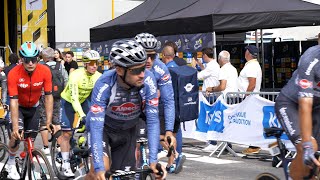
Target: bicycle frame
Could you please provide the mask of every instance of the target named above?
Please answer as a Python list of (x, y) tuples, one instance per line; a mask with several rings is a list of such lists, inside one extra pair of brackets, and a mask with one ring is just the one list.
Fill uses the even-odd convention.
[(140, 138), (138, 141), (138, 142), (140, 145), (141, 159), (140, 158), (142, 165), (141, 163), (141, 168), (144, 169), (145, 167), (149, 167), (149, 165), (147, 159), (146, 149), (145, 147), (147, 143), (148, 140), (144, 138)]

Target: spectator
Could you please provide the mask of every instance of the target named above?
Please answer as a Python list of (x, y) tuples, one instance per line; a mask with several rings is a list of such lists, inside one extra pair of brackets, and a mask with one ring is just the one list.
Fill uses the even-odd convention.
[[(202, 92), (206, 92), (207, 87), (214, 87), (219, 86), (219, 77), (220, 67), (216, 60), (212, 58), (214, 53), (212, 48), (203, 48), (202, 51), (202, 57), (203, 61), (207, 63), (206, 67), (204, 67), (202, 63), (196, 58), (197, 59), (193, 59), (197, 62), (193, 64), (199, 65), (198, 66), (202, 69), (201, 70), (198, 74), (198, 80), (203, 80), (202, 91)], [(215, 141), (209, 141), (209, 145), (202, 150), (205, 151), (209, 152), (215, 150), (217, 147), (217, 142)]]
[(7, 103), (6, 104), (7, 98), (7, 77), (3, 70), (4, 70), (4, 66), (5, 66), (1, 56), (0, 57), (0, 79), (1, 91), (1, 95), (0, 100), (1, 98), (2, 105), (6, 105)]
[(172, 41), (168, 41), (163, 45), (165, 46), (163, 47), (168, 46), (172, 47), (174, 51), (174, 56), (175, 54), (173, 61), (179, 66), (187, 65), (187, 62), (183, 59), (182, 59), (177, 56), (176, 56), (178, 49), (177, 45), (173, 42)]
[(7, 77), (9, 72), (9, 71), (14, 68), (18, 63), (19, 65), (19, 58), (17, 54), (15, 53), (11, 54), (10, 53), (9, 59), (10, 65), (6, 67), (5, 67), (4, 71), (6, 75)]
[[(53, 113), (52, 124), (56, 127), (54, 128), (58, 130), (61, 129), (60, 124), (60, 116), (61, 102), (61, 98), (58, 98), (54, 97), (53, 100)], [(49, 48), (44, 48), (41, 53), (42, 54), (43, 62), (51, 68), (53, 69), (55, 65), (56, 66), (57, 62), (53, 60), (55, 60), (55, 52), (52, 48), (48, 47)], [(39, 101), (38, 112), (39, 110), (40, 127), (44, 128), (45, 127), (47, 122), (46, 118), (45, 105), (45, 96), (44, 93)], [(48, 131), (41, 131), (41, 135), (44, 147), (41, 149), (46, 155), (50, 154), (50, 151), (48, 145)], [(68, 81), (68, 75), (63, 65), (61, 64), (60, 63), (59, 72), (60, 72), (62, 77), (63, 77), (64, 85), (66, 85)], [(52, 72), (52, 77), (56, 76), (58, 76), (53, 73)]]
[[(238, 88), (240, 92), (259, 92), (261, 87), (262, 77), (262, 71), (259, 63), (257, 60), (258, 55), (259, 51), (257, 47), (253, 45), (250, 45), (245, 48), (246, 49), (245, 54), (246, 63), (243, 69), (242, 69), (238, 78)], [(253, 146), (248, 146), (250, 147), (242, 151), (243, 154), (256, 154), (260, 152), (261, 148)]]
[(66, 70), (68, 73), (69, 74), (76, 69), (78, 69), (78, 65), (76, 61), (73, 60), (74, 56), (74, 53), (71, 51), (67, 51), (65, 57), (66, 57), (64, 65)]
[(54, 56), (56, 63), (58, 61), (62, 63), (60, 64), (64, 65), (65, 62), (63, 56), (62, 58), (62, 54), (59, 49), (55, 49), (54, 51), (55, 55), (55, 58)]
[(236, 92), (238, 91), (237, 86), (237, 82), (238, 74), (237, 70), (230, 62), (230, 54), (229, 52), (224, 50), (219, 53), (218, 60), (219, 64), (221, 67), (219, 74), (219, 80), (220, 84), (218, 86), (212, 87), (207, 87), (206, 91), (209, 92), (223, 92), (224, 96), (227, 92)]

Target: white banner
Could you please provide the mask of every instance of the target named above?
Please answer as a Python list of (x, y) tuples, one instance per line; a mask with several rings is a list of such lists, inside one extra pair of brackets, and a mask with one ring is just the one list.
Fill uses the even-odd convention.
[[(275, 142), (275, 137), (266, 137), (264, 133), (264, 128), (273, 127), (281, 127), (276, 117), (274, 110), (274, 102), (268, 100), (257, 95), (248, 96), (245, 100), (238, 104), (227, 105), (222, 96), (218, 98), (214, 104), (210, 105), (204, 96), (200, 92), (200, 102), (199, 104), (200, 108), (199, 117), (196, 123), (193, 121), (187, 124), (187, 132), (183, 131), (184, 137), (192, 137), (195, 139), (202, 141), (213, 140), (230, 142), (240, 144), (258, 146), (262, 148), (268, 148), (268, 144)], [(281, 138), (284, 140), (288, 148), (293, 148), (293, 146), (284, 133)], [(191, 128), (193, 132), (190, 132)]]

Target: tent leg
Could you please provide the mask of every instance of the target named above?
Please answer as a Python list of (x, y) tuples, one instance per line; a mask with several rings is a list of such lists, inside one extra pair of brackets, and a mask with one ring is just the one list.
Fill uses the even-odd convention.
[(216, 46), (216, 33), (217, 32), (213, 31), (212, 36), (213, 45), (214, 55), (214, 59), (217, 59), (217, 55)]

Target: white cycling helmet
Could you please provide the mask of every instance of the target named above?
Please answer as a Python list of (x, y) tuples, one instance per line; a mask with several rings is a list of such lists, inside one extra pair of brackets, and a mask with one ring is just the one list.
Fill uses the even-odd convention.
[(90, 50), (86, 51), (83, 55), (82, 61), (85, 63), (87, 63), (93, 60), (99, 61), (101, 60), (100, 56), (98, 52), (94, 50)]
[(112, 45), (112, 46), (109, 57), (110, 61), (115, 65), (117, 65), (123, 67), (130, 67), (142, 64), (146, 62), (146, 58), (147, 58), (145, 49), (138, 43), (136, 41), (132, 40), (121, 40), (116, 42)]
[(158, 40), (155, 37), (155, 36), (149, 33), (141, 33), (137, 35), (136, 35), (134, 39), (146, 49), (146, 51), (152, 51), (156, 50), (157, 46), (157, 44)]

